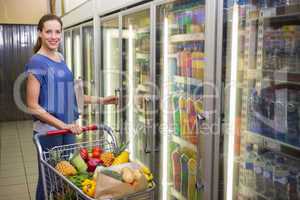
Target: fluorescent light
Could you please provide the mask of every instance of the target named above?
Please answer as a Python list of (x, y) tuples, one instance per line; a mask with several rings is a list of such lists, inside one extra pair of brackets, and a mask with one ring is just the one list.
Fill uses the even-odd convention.
[(162, 130), (163, 134), (162, 139), (163, 139), (162, 158), (163, 165), (162, 166), (162, 196), (161, 200), (167, 200), (168, 194), (168, 172), (169, 168), (168, 163), (169, 158), (168, 157), (168, 147), (169, 149), (168, 142), (169, 144), (168, 137), (169, 133), (168, 132), (168, 115), (169, 109), (168, 111), (169, 85), (168, 87), (169, 82), (168, 75), (169, 77), (168, 54), (168, 18), (166, 17), (164, 18), (163, 41), (163, 93), (162, 99), (163, 105), (163, 120), (162, 124), (163, 126)]
[(229, 112), (229, 123), (228, 142), (228, 146), (227, 169), (227, 180), (226, 199), (229, 200), (233, 199), (233, 192), (234, 158), (235, 137), (236, 123), (235, 125), (236, 121), (237, 90), (236, 86), (237, 82), (238, 57), (238, 33), (239, 17), (238, 12), (239, 14), (239, 8), (236, 2), (233, 6), (232, 28), (231, 49), (231, 61), (230, 82), (229, 105), (230, 103)]
[(131, 24), (129, 26), (129, 30), (128, 35), (129, 33), (128, 44), (128, 82), (129, 90), (128, 88), (129, 98), (128, 96), (129, 101), (129, 105), (127, 105), (129, 109), (128, 128), (129, 126), (128, 132), (130, 144), (129, 142), (129, 150), (131, 159), (135, 158), (134, 143), (134, 124), (134, 104), (133, 100), (134, 96), (134, 79), (135, 81), (134, 72), (134, 60), (133, 62), (134, 56), (134, 52), (133, 41), (134, 37), (133, 28)]

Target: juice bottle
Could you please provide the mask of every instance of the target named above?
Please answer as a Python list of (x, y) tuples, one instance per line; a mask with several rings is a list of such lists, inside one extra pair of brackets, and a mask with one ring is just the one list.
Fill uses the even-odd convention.
[(196, 111), (194, 106), (194, 102), (192, 98), (190, 98), (187, 100), (187, 104), (188, 122), (188, 138), (191, 143), (195, 144), (197, 143), (196, 132), (196, 115)]
[(272, 199), (274, 196), (275, 191), (274, 190), (273, 176), (274, 174), (274, 166), (273, 161), (274, 163), (275, 156), (273, 152), (268, 152), (264, 154), (265, 160), (265, 165), (263, 173), (264, 181), (264, 195), (269, 197)]
[(180, 56), (181, 60), (181, 76), (187, 76), (188, 60), (188, 52), (185, 46), (184, 45), (183, 51), (181, 53), (181, 58)]
[(245, 161), (243, 173), (242, 177), (244, 180), (244, 184), (249, 187), (254, 188), (255, 184), (254, 164), (254, 162), (255, 158), (256, 160), (256, 156), (253, 150), (253, 144), (247, 144), (246, 146)]
[(188, 116), (186, 110), (186, 100), (185, 98), (181, 96), (179, 99), (180, 118), (180, 123), (181, 137), (185, 138), (187, 134), (188, 130)]
[(172, 163), (173, 169), (172, 167), (173, 171), (173, 180), (175, 191), (176, 189), (179, 193), (180, 192), (181, 186), (181, 167), (180, 162), (181, 158), (181, 154), (178, 149), (175, 149), (172, 153)]
[(188, 177), (189, 171), (188, 164), (189, 158), (184, 152), (181, 156), (180, 160), (181, 168), (181, 192), (184, 197), (187, 198), (188, 194)]
[(187, 64), (186, 68), (187, 66), (187, 75), (188, 77), (192, 77), (192, 52), (190, 46), (187, 50), (186, 58), (187, 60), (186, 66)]
[(191, 77), (196, 78), (195, 75), (196, 75), (197, 65), (197, 56), (198, 56), (197, 52), (197, 48), (194, 46), (193, 50), (191, 54), (192, 66), (192, 72)]
[(178, 100), (179, 102), (179, 97), (175, 95), (173, 97), (173, 103), (174, 121), (175, 135), (180, 136), (180, 115), (179, 104)]
[(196, 182), (197, 165), (196, 159), (190, 158), (188, 162), (188, 169), (189, 173), (188, 174), (188, 197), (187, 199), (191, 200), (195, 200), (197, 199)]
[(275, 196), (277, 200), (283, 200), (287, 198), (288, 194), (288, 176), (289, 174), (288, 169), (285, 163), (285, 159), (281, 157), (278, 157), (276, 160), (275, 164), (274, 175)]
[(255, 160), (254, 165), (255, 178), (256, 182), (255, 187), (256, 185), (256, 190), (258, 193), (262, 193), (264, 189), (264, 180), (263, 176), (264, 166), (264, 162), (262, 156), (259, 154), (258, 154)]

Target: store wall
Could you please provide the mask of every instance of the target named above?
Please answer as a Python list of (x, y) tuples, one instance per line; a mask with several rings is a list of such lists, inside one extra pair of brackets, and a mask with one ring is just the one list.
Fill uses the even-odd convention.
[(0, 0), (0, 24), (37, 24), (40, 17), (45, 14), (49, 12), (48, 5), (49, 0)]

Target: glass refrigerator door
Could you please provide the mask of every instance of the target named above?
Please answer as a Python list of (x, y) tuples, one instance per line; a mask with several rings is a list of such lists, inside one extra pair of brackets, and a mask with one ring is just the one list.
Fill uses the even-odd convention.
[[(94, 96), (95, 86), (94, 81), (95, 79), (94, 74), (94, 63), (93, 59), (94, 55), (94, 49), (93, 28), (93, 24), (85, 26), (82, 27), (83, 33), (83, 67), (84, 65), (83, 72), (84, 92), (84, 94), (91, 96)], [(95, 123), (95, 115), (94, 106), (90, 104), (91, 105), (85, 105), (83, 111), (84, 119), (83, 123), (86, 124), (91, 124)]]
[(226, 46), (226, 66), (225, 71), (226, 88), (225, 121), (228, 128), (225, 131), (225, 151), (227, 159), (225, 165), (225, 191), (226, 199), (253, 200), (261, 199), (272, 200), (293, 200), (300, 199), (300, 74), (300, 1), (240, 1), (236, 3), (229, 3), (233, 1), (225, 1), (224, 15), (226, 20), (224, 39)]
[[(102, 75), (103, 81), (101, 85), (102, 91), (103, 96), (110, 96), (114, 95), (119, 96), (120, 82), (121, 73), (120, 60), (120, 40), (119, 25), (119, 21), (118, 17), (117, 17), (101, 21), (101, 43), (103, 51), (101, 52), (102, 64)], [(117, 108), (117, 105), (105, 105), (103, 111), (103, 122), (109, 126), (117, 133), (116, 137), (120, 140), (120, 117), (120, 112)]]
[(74, 79), (76, 80), (80, 78), (82, 78), (82, 68), (81, 57), (82, 59), (81, 52), (81, 39), (80, 28), (77, 28), (72, 30), (72, 42), (73, 52), (72, 50), (73, 56), (72, 54), (73, 58), (72, 62), (73, 64), (73, 71)]
[(205, 62), (204, 46), (205, 34), (205, 2), (189, 0), (188, 1), (178, 0), (171, 3), (163, 4), (157, 7), (157, 46), (156, 51), (161, 75), (160, 79), (161, 97), (161, 112), (160, 116), (161, 126), (161, 163), (162, 161), (160, 184), (161, 190), (160, 199), (185, 199), (192, 200), (204, 198), (204, 190), (200, 183), (204, 178), (204, 154), (205, 140), (202, 135), (198, 134), (200, 125), (197, 119), (203, 112), (203, 86)]
[(150, 149), (152, 140), (149, 128), (149, 110), (151, 106), (149, 97), (150, 93), (151, 80), (150, 73), (150, 10), (149, 9), (141, 11), (135, 13), (123, 16), (122, 20), (123, 24), (122, 35), (123, 41), (122, 45), (124, 58), (123, 63), (123, 69), (126, 74), (122, 84), (124, 89), (126, 87), (126, 99), (124, 99), (124, 106), (126, 106), (126, 120), (124, 124), (124, 129), (126, 133), (127, 140), (130, 141), (129, 146), (130, 154), (132, 159), (139, 161), (150, 167), (151, 161)]
[(70, 70), (73, 71), (72, 62), (72, 40), (71, 33), (72, 35), (71, 31), (65, 31), (64, 34), (64, 54), (66, 63)]

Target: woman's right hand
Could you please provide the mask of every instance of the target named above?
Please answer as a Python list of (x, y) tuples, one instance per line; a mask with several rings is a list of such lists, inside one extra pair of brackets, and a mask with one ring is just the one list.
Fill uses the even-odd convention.
[(69, 130), (73, 133), (76, 134), (80, 134), (82, 131), (82, 129), (79, 125), (75, 124), (67, 124), (62, 128), (65, 129)]

